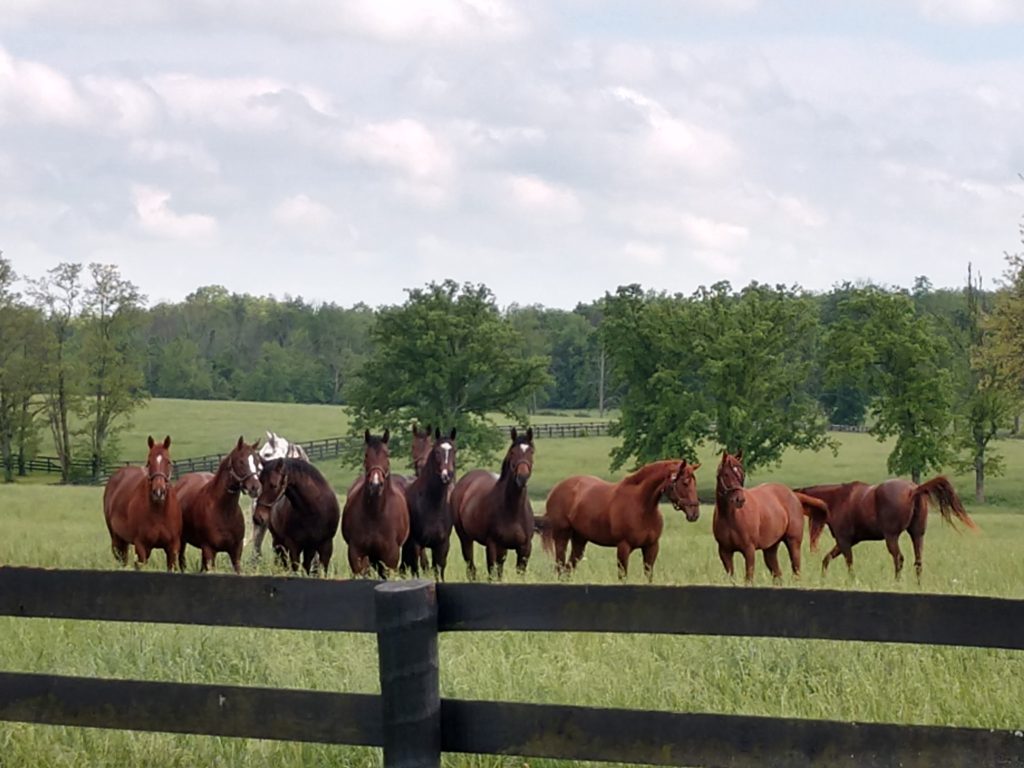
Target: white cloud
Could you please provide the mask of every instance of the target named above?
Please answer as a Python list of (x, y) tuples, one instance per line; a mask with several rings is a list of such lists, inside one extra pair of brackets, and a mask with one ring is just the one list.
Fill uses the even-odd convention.
[(913, 0), (919, 10), (926, 18), (943, 23), (965, 23), (975, 25), (986, 25), (1015, 22), (1024, 19), (1024, 6), (1017, 0)]
[(663, 246), (644, 242), (634, 241), (630, 241), (625, 244), (622, 250), (622, 256), (628, 262), (633, 263), (637, 263), (643, 266), (662, 266), (665, 262), (665, 250)]
[(274, 221), (287, 227), (300, 230), (311, 229), (322, 230), (329, 226), (334, 219), (334, 215), (329, 207), (312, 199), (308, 195), (300, 194), (282, 200), (276, 207), (273, 212)]
[(347, 132), (343, 138), (343, 146), (349, 156), (368, 164), (395, 170), (414, 181), (436, 186), (454, 171), (454, 159), (451, 152), (437, 136), (422, 122), (408, 117), (393, 121), (366, 124)]
[(89, 118), (89, 109), (70, 80), (53, 68), (36, 62), (16, 59), (0, 47), (0, 122), (20, 121), (63, 124), (67, 125), (85, 123)]
[(142, 185), (136, 185), (133, 189), (133, 201), (140, 228), (145, 232), (158, 237), (172, 239), (195, 239), (209, 237), (217, 231), (217, 221), (211, 216), (199, 214), (179, 214), (170, 209), (169, 203), (171, 196), (169, 192)]
[(701, 127), (691, 122), (675, 116), (659, 102), (635, 90), (619, 86), (611, 89), (610, 93), (616, 99), (636, 109), (642, 117), (645, 124), (640, 140), (640, 153), (652, 169), (664, 168), (666, 164), (704, 175), (718, 175), (726, 172), (736, 163), (738, 152), (733, 143), (727, 136)]
[(167, 165), (179, 168), (183, 163), (190, 168), (205, 174), (218, 174), (219, 164), (214, 156), (202, 146), (185, 141), (171, 141), (160, 139), (139, 138), (132, 141), (128, 147), (130, 155), (142, 162), (155, 165)]
[(553, 183), (534, 175), (516, 175), (508, 178), (507, 183), (514, 200), (523, 210), (570, 221), (577, 221), (583, 217), (584, 208), (574, 191), (566, 186)]

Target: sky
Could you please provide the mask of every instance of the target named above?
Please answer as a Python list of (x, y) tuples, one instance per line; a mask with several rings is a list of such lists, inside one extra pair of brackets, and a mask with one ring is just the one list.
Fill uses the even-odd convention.
[(115, 0), (0, 0), (0, 249), (20, 275), (35, 279), (62, 261), (114, 264), (154, 302), (181, 300), (201, 285), (222, 285), (234, 292), (372, 307), (403, 302), (406, 289), (445, 279), (488, 285), (500, 303), (569, 308), (627, 284), (683, 295), (718, 281), (796, 285), (819, 292), (849, 280), (907, 287), (921, 274), (938, 287), (963, 286), (969, 261), (990, 288), (1000, 279), (1007, 254), (1023, 252), (1024, 180), (1024, 3), (1013, 0), (565, 0)]

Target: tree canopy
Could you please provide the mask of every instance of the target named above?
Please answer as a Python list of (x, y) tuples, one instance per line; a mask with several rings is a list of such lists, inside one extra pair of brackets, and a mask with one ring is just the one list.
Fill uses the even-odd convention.
[(347, 397), (353, 409), (353, 430), (389, 427), (394, 434), (406, 435), (412, 422), (440, 425), (443, 430), (455, 427), (466, 450), (477, 458), (489, 456), (503, 441), (493, 428), (492, 414), (500, 414), (513, 421), (525, 420), (525, 405), (532, 394), (550, 383), (547, 369), (550, 361), (544, 356), (527, 354), (525, 339), (500, 312), (490, 291), (485, 285), (457, 284), (450, 280), (409, 290), (405, 304), (380, 309), (370, 335), (375, 348), (357, 375)]

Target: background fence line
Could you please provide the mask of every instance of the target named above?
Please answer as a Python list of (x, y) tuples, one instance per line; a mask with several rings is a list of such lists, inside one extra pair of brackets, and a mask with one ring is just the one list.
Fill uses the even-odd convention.
[[(535, 437), (548, 439), (582, 438), (611, 435), (612, 421), (595, 422), (560, 422), (531, 424)], [(321, 461), (336, 458), (344, 454), (358, 449), (362, 442), (360, 438), (349, 436), (335, 436), (305, 441), (292, 441), (304, 448), (312, 461)], [(174, 459), (174, 477), (191, 472), (215, 472), (227, 452)], [(51, 456), (38, 456), (25, 461), (25, 469), (30, 472), (60, 473), (61, 469), (59, 458)], [(71, 464), (72, 470), (82, 483), (93, 483), (92, 474), (93, 467), (90, 459), (72, 459)], [(98, 483), (105, 483), (114, 469), (123, 466), (142, 464), (140, 461), (119, 460), (100, 467)], [(827, 429), (836, 432), (867, 432), (867, 426), (832, 424)], [(493, 428), (502, 435), (507, 435), (513, 425), (501, 425)]]

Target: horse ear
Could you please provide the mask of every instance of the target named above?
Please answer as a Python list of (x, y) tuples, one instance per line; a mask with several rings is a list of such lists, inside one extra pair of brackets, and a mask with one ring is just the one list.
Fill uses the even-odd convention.
[(387, 427), (384, 431), (382, 438), (382, 443), (387, 444), (389, 440), (390, 435), (390, 431)]
[(436, 427), (434, 431), (434, 440), (436, 441), (440, 440), (440, 431), (439, 427)]
[(456, 436), (456, 428), (453, 427), (450, 432), (449, 440), (455, 440)]
[(171, 443), (171, 438), (168, 434), (163, 442), (163, 445), (166, 450), (170, 447)]
[(148, 447), (151, 448), (154, 446), (155, 442), (152, 436), (150, 436), (152, 435), (148, 436)]
[(260, 440), (258, 437), (255, 442), (252, 445), (252, 450), (256, 451), (259, 448)]
[(741, 447), (736, 454), (735, 458), (742, 461), (743, 457), (743, 450)]
[(412, 433), (414, 437), (418, 437), (418, 427), (417, 423), (414, 422), (412, 425)]
[(532, 426), (527, 429), (526, 436), (526, 438), (527, 442), (532, 443), (533, 441), (533, 433)]
[(691, 469), (694, 473), (695, 472), (701, 467), (701, 463), (697, 462), (699, 463), (693, 464), (691, 465)]
[(364, 433), (364, 440), (367, 444), (370, 442), (371, 434), (369, 429), (367, 428)]
[(241, 449), (244, 445), (244, 436), (240, 434), (236, 447), (237, 449)]
[(274, 437), (272, 432), (268, 430), (265, 431), (267, 441), (269, 442), (273, 442)]
[(512, 441), (514, 444), (517, 440), (518, 435), (517, 431), (515, 427), (512, 427), (510, 432)]

